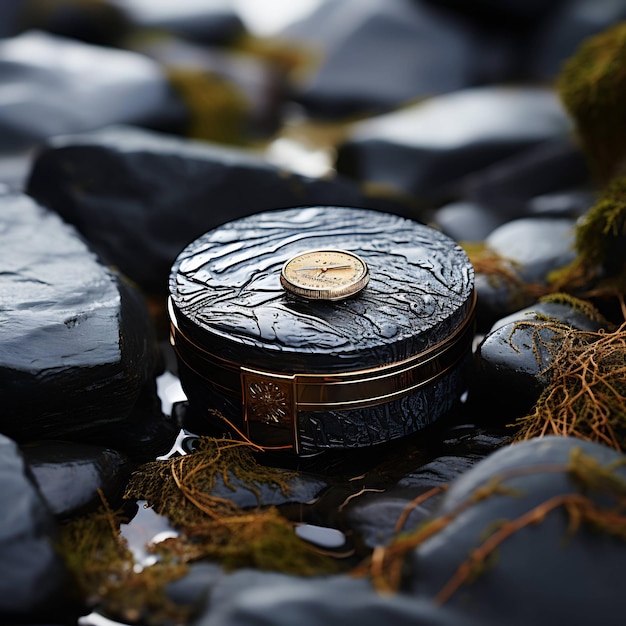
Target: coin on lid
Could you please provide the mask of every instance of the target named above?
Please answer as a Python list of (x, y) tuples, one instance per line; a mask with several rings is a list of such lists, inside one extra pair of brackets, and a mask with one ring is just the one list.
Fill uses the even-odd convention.
[(179, 254), (171, 271), (169, 309), (172, 343), (177, 354), (181, 383), (195, 412), (206, 417), (207, 431), (225, 429), (266, 449), (288, 450), (304, 456), (328, 449), (360, 447), (383, 443), (415, 432), (441, 417), (462, 393), (474, 332), (474, 273), (465, 253), (455, 242), (435, 229), (399, 216), (363, 209), (336, 207), (303, 207), (263, 212), (222, 225), (196, 239)]

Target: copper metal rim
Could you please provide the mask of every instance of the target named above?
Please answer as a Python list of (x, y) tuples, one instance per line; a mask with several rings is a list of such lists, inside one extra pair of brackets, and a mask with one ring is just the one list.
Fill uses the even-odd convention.
[(386, 403), (411, 394), (441, 378), (454, 367), (470, 352), (474, 333), (474, 294), (470, 311), (462, 324), (445, 339), (424, 351), (401, 361), (356, 371), (325, 373), (291, 373), (267, 371), (227, 360), (208, 351), (194, 342), (182, 332), (177, 322), (172, 299), (168, 302), (171, 330), (170, 340), (178, 358), (201, 382), (219, 393), (241, 399), (241, 414), (238, 419), (225, 418), (237, 432), (242, 433), (257, 446), (271, 448), (267, 441), (259, 440), (259, 432), (282, 429), (287, 437), (287, 443), (279, 448), (300, 452), (298, 416), (302, 411), (325, 412), (364, 408)]

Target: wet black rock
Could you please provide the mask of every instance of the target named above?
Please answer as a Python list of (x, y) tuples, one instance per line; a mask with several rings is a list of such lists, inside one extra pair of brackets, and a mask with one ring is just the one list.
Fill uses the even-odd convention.
[(301, 21), (286, 28), (278, 37), (309, 45), (320, 60), (294, 87), (294, 99), (305, 107), (313, 116), (335, 117), (384, 111), (418, 98), (460, 89), (475, 84), (480, 73), (497, 58), (500, 50), (491, 48), (488, 54), (484, 54), (489, 35), (459, 16), (427, 3), (414, 0), (392, 0), (385, 2), (374, 0), (343, 0), (337, 3), (331, 0), (321, 4), (318, 9)]
[(121, 499), (126, 481), (130, 473), (130, 464), (128, 458), (113, 449), (90, 445), (58, 441), (50, 441), (21, 446), (21, 451), (32, 475), (50, 511), (59, 519), (64, 519), (96, 510), (103, 503), (98, 490), (113, 509)]
[(0, 326), (0, 394), (3, 398), (0, 431), (22, 442), (43, 439), (97, 440), (106, 445), (105, 437), (119, 443), (121, 427), (133, 421), (137, 412), (154, 403), (156, 396), (154, 379), (158, 361), (157, 346), (146, 307), (139, 293), (103, 265), (89, 249), (74, 228), (62, 222), (59, 216), (39, 206), (29, 197), (15, 194), (0, 196), (0, 252), (3, 270), (0, 274), (0, 292), (3, 305), (3, 322)]
[(482, 417), (503, 420), (504, 425), (516, 417), (524, 415), (531, 409), (548, 382), (548, 376), (545, 371), (552, 361), (553, 355), (559, 346), (558, 333), (546, 325), (546, 318), (577, 330), (596, 331), (604, 327), (601, 323), (570, 304), (547, 301), (535, 304), (498, 321), (480, 344), (476, 352), (476, 366), (469, 396), (471, 404)]
[(487, 206), (501, 215), (511, 218), (520, 217), (526, 213), (528, 204), (535, 196), (566, 190), (576, 186), (591, 185), (589, 174), (584, 158), (578, 147), (569, 138), (546, 141), (524, 150), (496, 163), (469, 178), (462, 192), (463, 197)]
[(354, 125), (347, 139), (338, 149), (337, 171), (365, 181), (386, 184), (415, 196), (422, 201), (453, 197), (461, 191), (469, 175), (540, 143), (565, 137), (571, 126), (554, 93), (549, 89), (531, 88), (483, 87), (461, 91), (432, 98), (398, 111), (360, 122)]
[(279, 486), (273, 483), (259, 483), (249, 484), (232, 475), (229, 476), (230, 486), (226, 485), (221, 475), (216, 476), (214, 488), (211, 495), (230, 500), (241, 508), (273, 505), (276, 506), (294, 503), (304, 504), (313, 501), (328, 484), (323, 478), (300, 472), (294, 473), (288, 472), (289, 477), (287, 483), (288, 487), (286, 491), (281, 490)]
[[(461, 476), (444, 496), (438, 515), (451, 515), (452, 520), (411, 553), (405, 567), (402, 588), (419, 602), (438, 598), (448, 610), (461, 612), (466, 618), (482, 625), (547, 626), (564, 623), (580, 626), (592, 623), (617, 626), (623, 622), (623, 595), (618, 580), (626, 552), (626, 544), (617, 532), (611, 533), (610, 519), (621, 491), (613, 486), (626, 479), (623, 454), (602, 445), (564, 437), (548, 437), (512, 445), (496, 452)], [(470, 564), (471, 578), (439, 595), (464, 562)], [(614, 476), (613, 481), (600, 479), (603, 467)], [(486, 541), (494, 542), (495, 551), (487, 549)], [(473, 552), (485, 545), (485, 554)], [(483, 497), (473, 500), (481, 489)], [(494, 486), (500, 480), (501, 490)]]
[(0, 90), (11, 95), (0, 102), (0, 152), (12, 151), (38, 145), (50, 136), (93, 129), (114, 123), (149, 125), (169, 124), (180, 116), (180, 103), (171, 90), (159, 66), (151, 60), (131, 52), (94, 46), (36, 31), (32, 31), (13, 38), (0, 40)]
[(53, 34), (103, 46), (113, 46), (120, 45), (128, 34), (130, 24), (123, 12), (115, 3), (107, 0), (55, 0), (51, 2), (47, 0), (21, 0), (21, 9), (18, 22), (22, 30), (42, 30)]
[(6, 625), (14, 621), (32, 623), (38, 619), (51, 621), (57, 619), (71, 607), (69, 578), (55, 550), (56, 525), (52, 516), (31, 478), (17, 446), (9, 439), (0, 434), (0, 621)]
[[(426, 522), (436, 509), (445, 489), (457, 478), (503, 443), (504, 437), (501, 433), (482, 431), (471, 425), (450, 429), (445, 440), (441, 442), (444, 453), (427, 463), (417, 467), (403, 476), (392, 486), (380, 493), (372, 492), (361, 495), (345, 507), (343, 523), (347, 526), (353, 541), (359, 546), (364, 546), (370, 549), (387, 543), (401, 532), (409, 532)], [(416, 505), (414, 500), (422, 497), (426, 498)]]
[(432, 602), (417, 600), (404, 594), (393, 595), (376, 593), (368, 580), (344, 576), (332, 576), (320, 578), (301, 578), (263, 572), (244, 570), (215, 580), (213, 573), (208, 573), (207, 578), (211, 589), (205, 612), (193, 621), (196, 626), (292, 626), (296, 624), (304, 626), (325, 626), (338, 624), (357, 623), (361, 626), (379, 626), (383, 624), (393, 624), (397, 626), (415, 626), (421, 624), (432, 626), (477, 626), (475, 622), (465, 618), (462, 612), (435, 606)]
[(626, 18), (626, 4), (621, 0), (568, 0), (558, 3), (546, 18), (532, 33), (524, 47), (523, 59), (526, 65), (525, 73), (531, 79), (545, 81), (554, 79), (560, 71), (564, 62), (571, 56), (585, 39)]
[(246, 31), (232, 0), (185, 0), (185, 2), (171, 2), (171, 0), (108, 0), (109, 3), (120, 8), (127, 16), (135, 28), (153, 31), (163, 31), (207, 44), (223, 44), (229, 42)]
[(287, 172), (269, 163), (254, 152), (209, 144), (197, 143), (127, 127), (116, 127), (97, 132), (55, 139), (37, 158), (28, 185), (28, 192), (77, 227), (101, 256), (118, 267), (145, 290), (160, 294), (166, 293), (171, 265), (182, 249), (205, 232), (225, 222), (264, 210), (320, 204), (378, 208), (382, 201), (367, 198), (352, 181), (339, 178), (328, 180), (311, 178)]
[(475, 0), (469, 3), (464, 0), (428, 0), (434, 4), (449, 7), (459, 11), (466, 12), (474, 17), (495, 19), (510, 18), (525, 21), (535, 21), (554, 10), (563, 0), (556, 0), (547, 4), (544, 0)]
[(542, 216), (579, 218), (584, 215), (596, 202), (596, 193), (589, 187), (575, 187), (577, 188), (567, 189), (562, 191), (538, 195), (529, 200), (526, 209), (527, 215)]
[(496, 228), (509, 220), (496, 211), (478, 203), (462, 201), (447, 204), (437, 209), (429, 223), (437, 227), (457, 242), (481, 242)]
[(535, 298), (525, 286), (530, 284), (545, 285), (551, 272), (562, 268), (574, 260), (576, 255), (573, 248), (575, 220), (568, 218), (528, 217), (511, 221), (497, 228), (484, 240), (487, 247), (498, 255), (511, 272), (518, 277), (516, 281), (497, 275), (489, 275), (477, 272), (476, 276), (477, 306), (477, 317), (481, 328), (487, 327), (500, 318), (533, 303)]

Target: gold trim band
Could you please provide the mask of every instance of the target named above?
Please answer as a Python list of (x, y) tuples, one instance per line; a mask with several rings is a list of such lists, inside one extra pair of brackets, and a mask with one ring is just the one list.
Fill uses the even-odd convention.
[(474, 295), (470, 311), (462, 324), (444, 340), (416, 355), (397, 362), (377, 367), (338, 373), (282, 373), (247, 367), (216, 356), (194, 342), (179, 329), (171, 299), (168, 304), (171, 323), (171, 342), (179, 359), (201, 379), (213, 388), (233, 396), (241, 395), (243, 422), (249, 437), (251, 423), (260, 423), (271, 428), (280, 428), (290, 431), (291, 445), (297, 453), (299, 449), (297, 416), (300, 411), (333, 411), (363, 408), (378, 405), (407, 396), (442, 376), (457, 364), (469, 351), (474, 334), (473, 312), (475, 301)]

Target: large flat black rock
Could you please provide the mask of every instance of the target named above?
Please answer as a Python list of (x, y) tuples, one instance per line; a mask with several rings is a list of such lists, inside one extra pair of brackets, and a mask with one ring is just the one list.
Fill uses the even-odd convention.
[(96, 132), (55, 139), (36, 161), (28, 185), (28, 192), (77, 227), (99, 253), (149, 292), (165, 294), (171, 265), (181, 250), (205, 232), (228, 221), (265, 210), (306, 205), (340, 205), (378, 209), (382, 201), (366, 197), (355, 183), (338, 177), (330, 180), (312, 178), (288, 172), (272, 164), (252, 151), (190, 141), (128, 127), (115, 127)]
[(22, 457), (15, 443), (0, 434), (0, 622), (4, 624), (15, 623), (35, 623), (35, 619), (55, 620), (59, 618), (69, 605), (68, 600), (69, 579), (62, 562), (55, 552), (56, 524), (29, 475)]
[(143, 405), (154, 384), (157, 353), (147, 310), (140, 295), (100, 262), (73, 227), (63, 223), (57, 215), (37, 205), (32, 199), (22, 195), (0, 196), (0, 366), (0, 395), (3, 401), (0, 413), (0, 432), (22, 441), (47, 438), (96, 439), (131, 421), (140, 398)]

